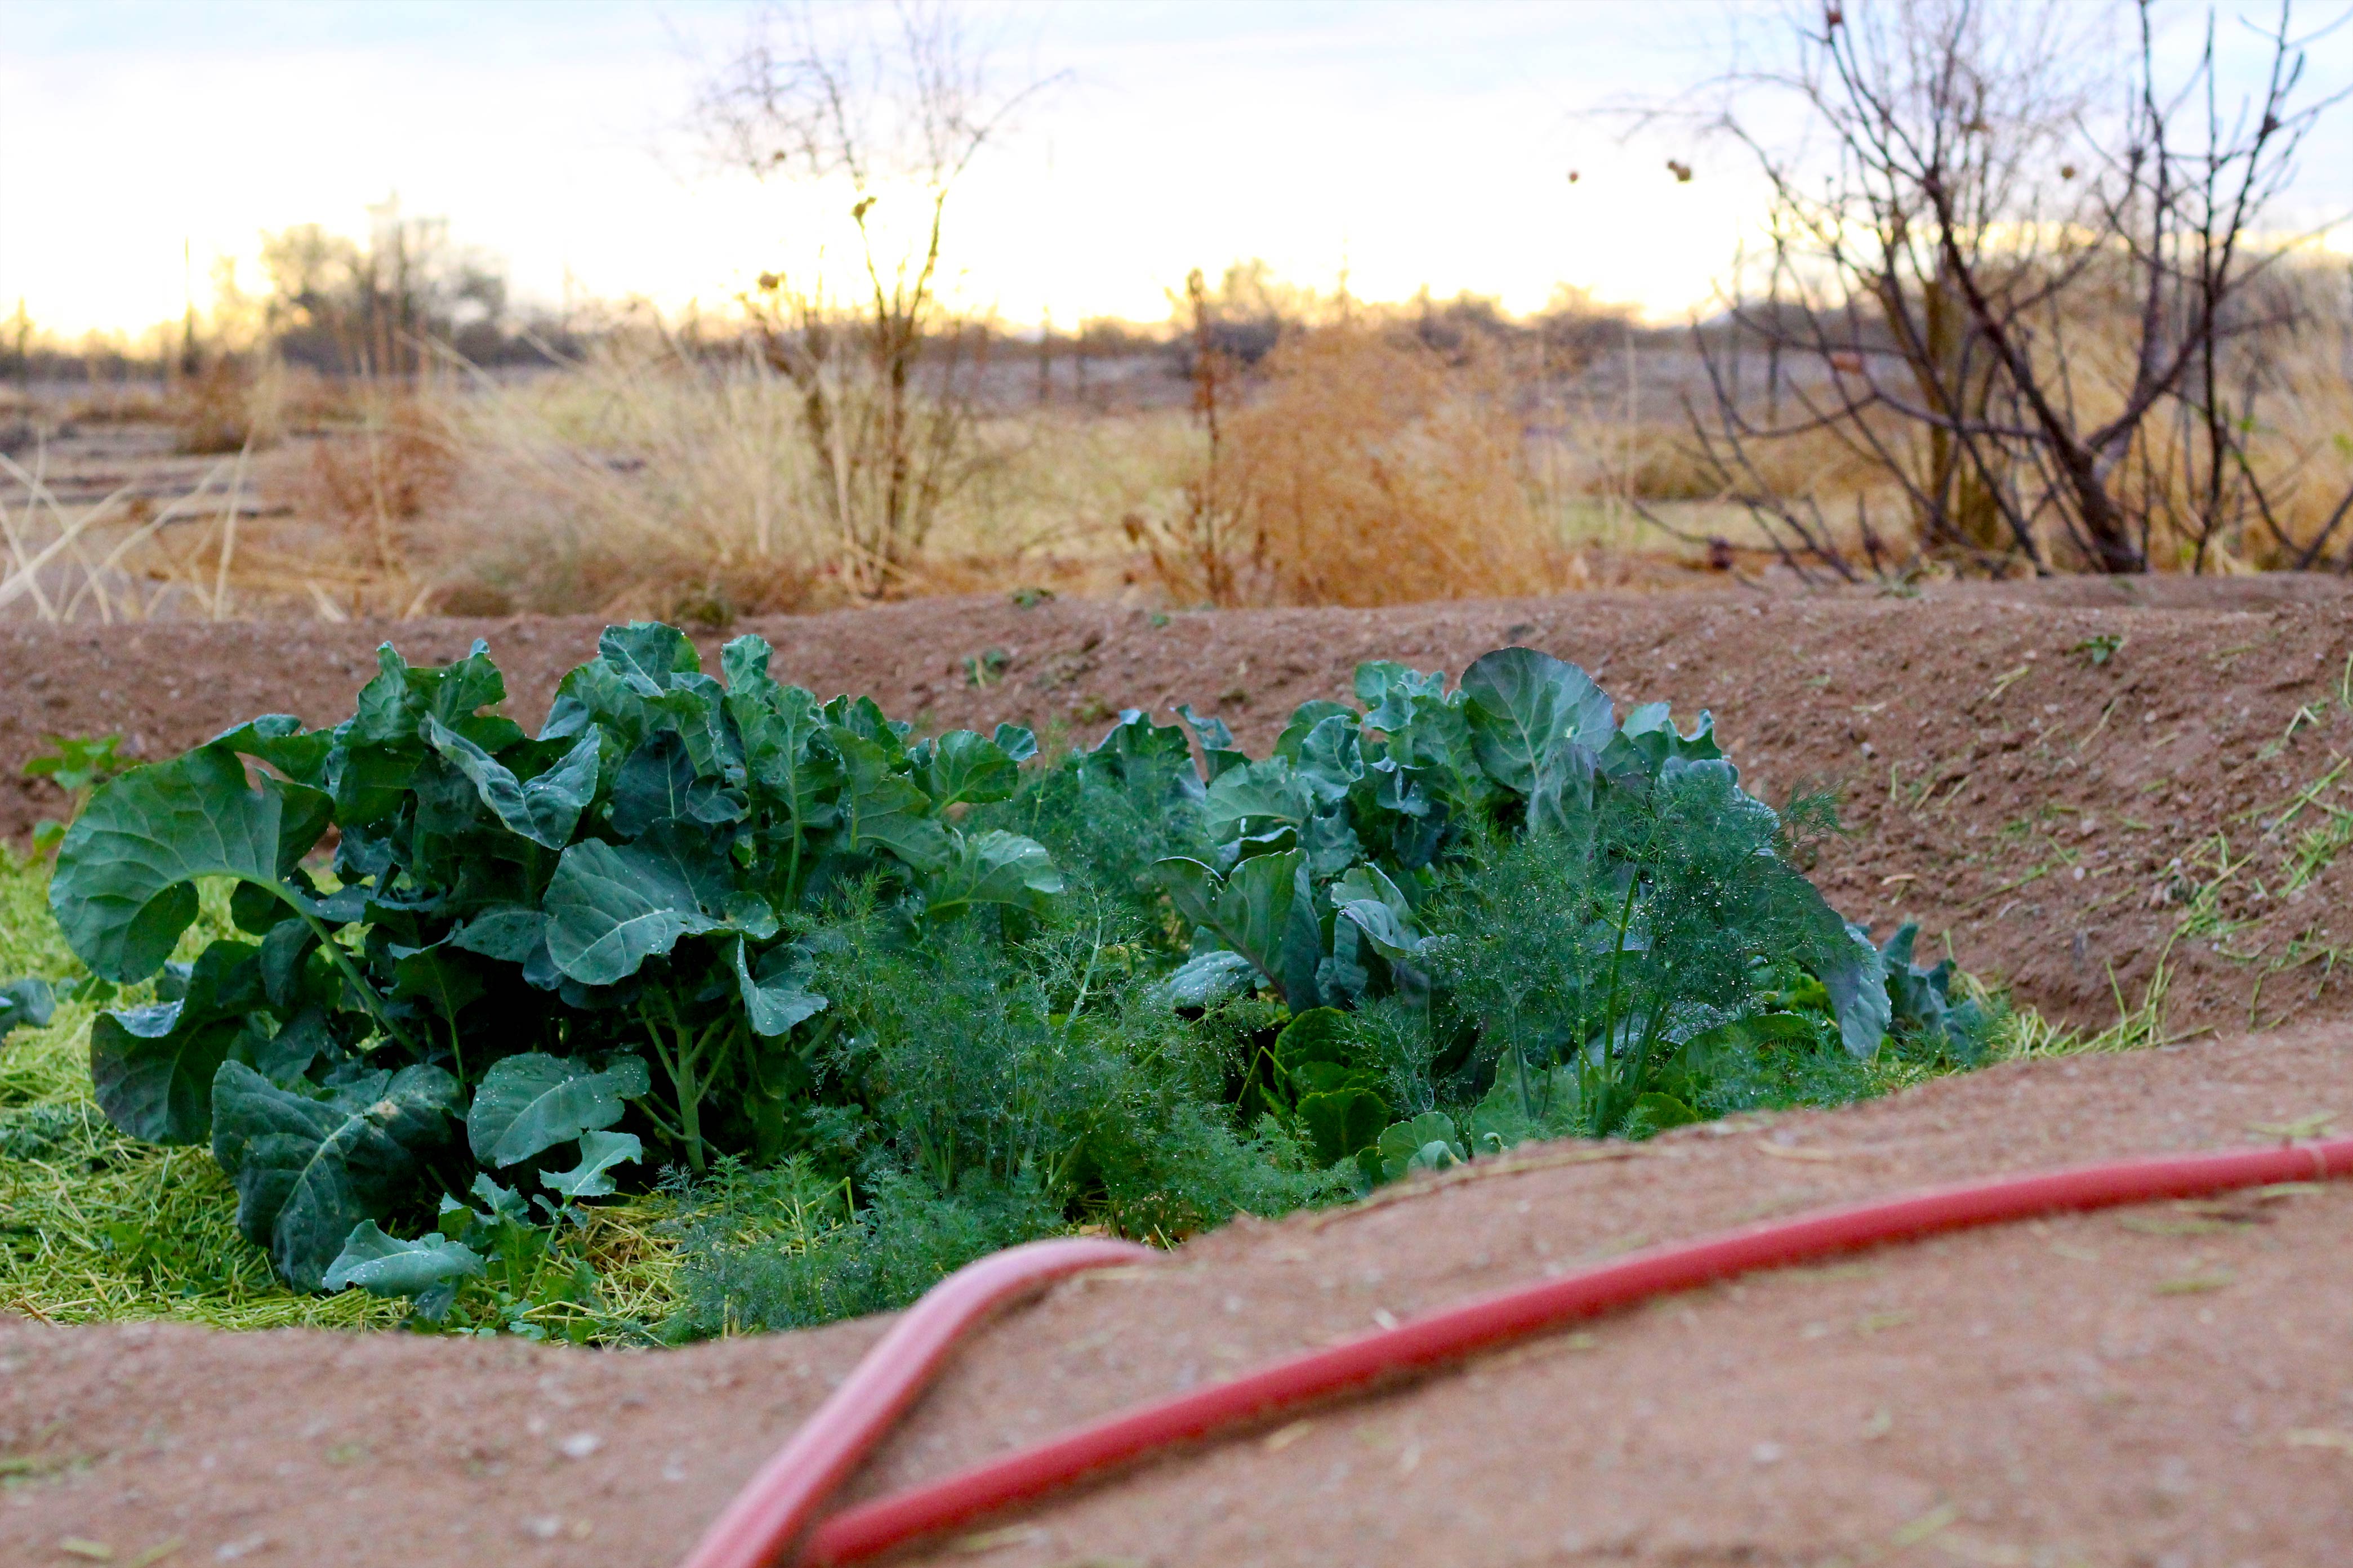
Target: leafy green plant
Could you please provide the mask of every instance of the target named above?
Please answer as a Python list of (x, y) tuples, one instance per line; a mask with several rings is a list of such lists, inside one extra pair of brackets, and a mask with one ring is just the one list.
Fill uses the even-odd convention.
[(1010, 655), (1001, 648), (992, 647), (979, 653), (964, 657), (960, 662), (967, 685), (976, 689), (985, 689), (998, 682), (1010, 662)]
[[(1383, 1027), (1421, 1037), (1419, 1053), (1456, 1093), (1484, 1097), (1500, 1074), (1517, 1099), (1512, 1125), (1525, 1135), (1574, 1130), (1597, 1134), (1658, 1129), (1697, 1114), (1671, 1087), (1694, 1072), (1694, 1047), (1709, 1030), (1768, 1010), (1774, 963), (1793, 964), (1819, 985), (1835, 1045), (1859, 1059), (1874, 1057), (1892, 1019), (1884, 959), (1862, 932), (1839, 918), (1791, 861), (1783, 817), (1740, 789), (1705, 717), (1687, 734), (1655, 703), (1617, 719), (1612, 702), (1580, 669), (1531, 649), (1510, 647), (1476, 660), (1458, 684), (1393, 663), (1365, 664), (1356, 674), (1357, 706), (1317, 700), (1297, 710), (1266, 759), (1243, 756), (1222, 724), (1183, 710), (1208, 761), (1201, 811), (1215, 848), (1162, 859), (1155, 869), (1193, 937), (1193, 954), (1167, 984), (1171, 1001), (1202, 1006), (1261, 984), (1277, 994), (1302, 1026), (1392, 999)], [(1398, 1158), (1379, 1147), (1400, 1047), (1353, 1047), (1340, 1024), (1317, 1024), (1311, 1048), (1287, 1032), (1273, 1054), (1295, 1117), (1321, 1157), (1356, 1156), (1367, 1179), (1382, 1179)], [(1411, 1152), (1445, 1137), (1414, 1138)]]
[(0, 984), (0, 1045), (5, 1045), (9, 1034), (17, 1027), (43, 1027), (48, 1024), (54, 1013), (55, 998), (50, 984), (39, 977), (32, 975)]
[(47, 856), (57, 849), (71, 822), (78, 817), (96, 787), (122, 772), (129, 764), (118, 754), (121, 735), (111, 732), (101, 737), (47, 735), (50, 750), (29, 760), (20, 771), (25, 778), (47, 779), (68, 794), (69, 808), (65, 822), (44, 818), (37, 822), (32, 835), (35, 854)]
[(2100, 633), (2085, 637), (2070, 647), (2070, 652), (2083, 657), (2089, 667), (2095, 668), (2103, 667), (2116, 656), (2126, 640), (2122, 634)]
[[(199, 880), (229, 878), (239, 939), (214, 942), (164, 1001), (104, 1016), (91, 1032), (92, 1078), (108, 1117), (142, 1140), (209, 1143), (239, 1188), (239, 1224), (296, 1285), (321, 1285), (352, 1239), (432, 1191), (466, 1192), (478, 1170), (557, 1194), (584, 1195), (649, 1145), (699, 1171), (718, 1149), (775, 1156), (789, 1142), (828, 1004), (805, 985), (812, 914), (847, 885), (870, 887), (907, 928), (932, 928), (987, 908), (1037, 911), (1062, 885), (1043, 847), (1012, 832), (960, 826), (965, 808), (1011, 795), (1034, 742), (1016, 727), (915, 744), (865, 699), (822, 702), (768, 676), (766, 644), (741, 637), (725, 649), (723, 687), (675, 629), (638, 625), (607, 632), (597, 658), (567, 675), (538, 735), (491, 712), (504, 686), (483, 647), (444, 669), (411, 668), (387, 646), (353, 719), (328, 731), (268, 717), (100, 788), (62, 843), (49, 900), (68, 943), (97, 976), (124, 984), (154, 975), (194, 916)], [(332, 827), (332, 861), (310, 859)]]

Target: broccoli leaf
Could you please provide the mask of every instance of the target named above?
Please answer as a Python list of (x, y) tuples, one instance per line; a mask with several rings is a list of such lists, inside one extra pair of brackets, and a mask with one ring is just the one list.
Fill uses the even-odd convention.
[(806, 989), (807, 953), (786, 943), (763, 953), (756, 973), (749, 964), (744, 942), (737, 942), (733, 967), (754, 1033), (770, 1038), (785, 1036), (797, 1024), (828, 1006), (828, 997)]
[(570, 840), (580, 816), (597, 788), (600, 737), (593, 727), (553, 766), (525, 783), (472, 742), (450, 730), (428, 714), (420, 724), (420, 735), (432, 749), (458, 768), (475, 787), (484, 804), (510, 831), (543, 847), (561, 849)]
[(320, 1100), (280, 1088), (241, 1061), (223, 1061), (212, 1085), (213, 1155), (238, 1190), (237, 1224), (247, 1238), (269, 1249), (279, 1274), (298, 1289), (316, 1289), (361, 1221), (384, 1218), (414, 1187), (424, 1156), (447, 1140), (458, 1085), (442, 1068), (423, 1065), (371, 1073)]
[(266, 889), (298, 911), (315, 913), (314, 902), (284, 880), (301, 857), (315, 844), (332, 818), (329, 797), (315, 789), (269, 777), (248, 788), (245, 763), (226, 745), (206, 745), (167, 763), (135, 769), (100, 787), (65, 836), (49, 889), (50, 906), (69, 947), (95, 974), (124, 984), (144, 979), (159, 969), (198, 910), (195, 880), (208, 876), (230, 877)]
[(640, 1161), (643, 1152), (641, 1142), (636, 1134), (595, 1131), (584, 1133), (579, 1140), (581, 1160), (571, 1171), (543, 1173), (543, 1179), (550, 1188), (571, 1199), (608, 1195), (616, 1190), (609, 1171), (617, 1164)]
[(485, 1073), (467, 1117), (467, 1142), (478, 1161), (501, 1168), (524, 1161), (555, 1144), (579, 1138), (584, 1132), (608, 1128), (624, 1117), (627, 1101), (650, 1093), (650, 1075), (642, 1058), (618, 1056), (601, 1072), (580, 1060), (532, 1052), (502, 1058)]
[(546, 941), (554, 963), (565, 974), (587, 984), (611, 984), (637, 973), (648, 957), (669, 954), (681, 936), (719, 931), (725, 921), (704, 908), (705, 895), (724, 899), (723, 872), (702, 865), (690, 850), (669, 839), (655, 843), (649, 839), (623, 847), (589, 839), (565, 850), (545, 894)]
[(1381, 1137), (1390, 1109), (1379, 1094), (1366, 1088), (1349, 1087), (1302, 1096), (1296, 1109), (1318, 1163), (1328, 1167), (1373, 1144)]
[(53, 1016), (54, 994), (47, 982), (40, 977), (24, 977), (0, 985), (0, 1044), (5, 1044), (7, 1035), (16, 1027), (45, 1027)]
[(218, 941), (200, 953), (179, 999), (101, 1015), (92, 1023), (90, 1062), (96, 1100), (114, 1126), (135, 1139), (168, 1144), (202, 1143), (210, 1134), (213, 1078), (248, 1028), (246, 1016), (265, 1003), (256, 948), (241, 943)]
[(330, 1292), (354, 1286), (381, 1297), (423, 1297), (436, 1289), (485, 1273), (485, 1260), (473, 1250), (436, 1232), (414, 1240), (401, 1240), (385, 1234), (373, 1219), (355, 1226), (321, 1282)]
[[(939, 737), (920, 781), (934, 812), (944, 811), (950, 805), (992, 803), (1011, 798), (1018, 784), (1019, 772), (1016, 759), (1001, 745), (971, 731), (958, 730)], [(1034, 752), (1034, 737), (1029, 744)]]
[[(1220, 879), (1212, 868), (1190, 858), (1170, 857), (1155, 863), (1154, 871), (1180, 913), (1192, 923), (1208, 928), (1292, 998), (1298, 981), (1287, 969), (1286, 939), (1290, 936), (1303, 856), (1297, 850), (1258, 856), (1240, 861), (1229, 878)], [(1293, 997), (1298, 1005), (1314, 1005), (1313, 996)]]
[(1599, 751), (1612, 732), (1611, 701), (1582, 669), (1534, 649), (1514, 647), (1483, 655), (1464, 672), (1462, 689), (1478, 762), (1491, 778), (1525, 797), (1536, 793), (1540, 781), (1558, 767), (1556, 752), (1565, 742), (1575, 741), (1589, 751)]
[(1049, 911), (1053, 895), (1062, 892), (1063, 881), (1046, 849), (1030, 838), (993, 828), (971, 837), (954, 836), (952, 854), (946, 868), (924, 885), (927, 914), (936, 915), (951, 909), (992, 903), (1023, 909), (1039, 915)]

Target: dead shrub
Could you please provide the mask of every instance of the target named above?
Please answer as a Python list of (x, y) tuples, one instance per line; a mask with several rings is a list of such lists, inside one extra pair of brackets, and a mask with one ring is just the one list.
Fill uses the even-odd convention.
[(438, 413), (414, 397), (403, 395), (385, 400), (364, 415), (360, 426), (323, 437), (312, 448), (311, 467), (324, 509), (340, 519), (355, 521), (378, 518), (403, 521), (419, 517), (447, 494), (457, 469), (455, 445), (446, 422)]
[[(1566, 581), (1570, 564), (1536, 518), (1521, 467), (1519, 423), (1501, 377), (1476, 359), (1455, 364), (1414, 340), (1345, 320), (1292, 334), (1265, 359), (1259, 386), (1225, 417), (1207, 481), (1194, 486), (1185, 516), (1134, 516), (1127, 530), (1147, 550), (1165, 585), (1177, 598), (1357, 605), (1546, 592)], [(1210, 574), (1194, 535), (1220, 537), (1219, 573)]]
[(193, 455), (222, 455), (272, 446), (283, 434), (282, 405), (283, 377), (275, 361), (223, 353), (174, 387), (166, 402), (169, 419), (177, 428), (176, 446), (181, 452)]

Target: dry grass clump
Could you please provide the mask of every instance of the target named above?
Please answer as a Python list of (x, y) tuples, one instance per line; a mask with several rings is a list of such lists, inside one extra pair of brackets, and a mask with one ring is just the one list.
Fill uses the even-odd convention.
[(739, 615), (802, 610), (839, 598), (832, 544), (804, 500), (810, 476), (794, 389), (750, 351), (693, 353), (668, 337), (614, 337), (564, 371), (506, 383), (483, 377), (447, 409), (461, 476), (438, 529), (436, 606), (455, 614), (587, 613), (722, 621)]
[(1370, 605), (1546, 592), (1574, 578), (1575, 567), (1532, 505), (1519, 424), (1503, 378), (1476, 358), (1456, 364), (1411, 338), (1345, 319), (1291, 334), (1264, 361), (1261, 381), (1213, 435), (1207, 469), (1187, 489), (1183, 510), (1130, 516), (1127, 531), (1149, 554), (1162, 584), (1178, 599), (1276, 604)]
[(322, 435), (310, 447), (311, 498), (316, 512), (365, 538), (360, 556), (382, 573), (403, 570), (412, 543), (409, 525), (448, 499), (458, 478), (459, 444), (445, 408), (396, 384), (355, 402), (342, 427)]
[(221, 354), (170, 388), (164, 409), (177, 430), (176, 447), (183, 454), (213, 456), (232, 454), (272, 446), (285, 435), (285, 370), (274, 356)]

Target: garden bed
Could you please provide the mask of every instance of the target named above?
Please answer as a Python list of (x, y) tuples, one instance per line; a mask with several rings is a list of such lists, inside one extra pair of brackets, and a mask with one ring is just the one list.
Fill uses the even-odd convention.
[[(1746, 788), (1769, 798), (1836, 785), (1848, 827), (1804, 862), (1834, 906), (1879, 932), (1918, 920), (1926, 943), (2052, 1020), (2162, 1050), (2018, 1061), (1838, 1112), (1745, 1116), (1514, 1174), (1507, 1155), (1395, 1202), (1212, 1232), (1151, 1275), (1074, 1285), (989, 1338), (862, 1483), (870, 1489), (931, 1475), (1119, 1404), (1620, 1247), (1937, 1178), (2316, 1130), (2346, 1066), (2338, 941), (2353, 769), (2353, 597), (2296, 584), (2048, 584), (1801, 598), (1606, 596), (1390, 610), (1156, 615), (1091, 604), (940, 601), (761, 625), (783, 679), (868, 693), (927, 733), (1007, 719), (1035, 725), (1049, 753), (1100, 735), (1120, 709), (1194, 699), (1261, 753), (1296, 703), (1346, 694), (1356, 664), (1383, 657), (1454, 671), (1497, 645), (1520, 642), (1581, 662), (1622, 700), (1713, 709)], [(1602, 1553), (1640, 1561), (1854, 1559), (1915, 1547), (2002, 1563), (2264, 1552), (2315, 1524), (2349, 1436), (2334, 1390), (2286, 1372), (2325, 1363), (2333, 1192), (2032, 1226), (1896, 1251), (1864, 1266), (1731, 1287), (1548, 1342), (1546, 1349), (1148, 1471), (991, 1541), (1006, 1561), (1311, 1561), (1478, 1542), (1487, 1561)], [(873, 1334), (870, 1322), (644, 1357), (387, 1336), (219, 1335), (164, 1325), (0, 1328), (0, 1542), (100, 1544), (126, 1562), (175, 1542), (230, 1557), (345, 1535), (354, 1562), (410, 1519), (392, 1560), (664, 1561)], [(0, 639), (0, 763), (14, 773), (42, 734), (121, 732), (135, 756), (164, 757), (258, 711), (341, 719), (387, 629), (415, 663), (445, 661), (484, 636), (526, 721), (596, 642), (593, 622), (16, 631)], [(12, 837), (62, 800), (48, 784), (12, 783), (0, 812)], [(2038, 1022), (2002, 1048), (2033, 1058), (2069, 1042)], [(221, 1195), (190, 1148), (198, 1208)]]

